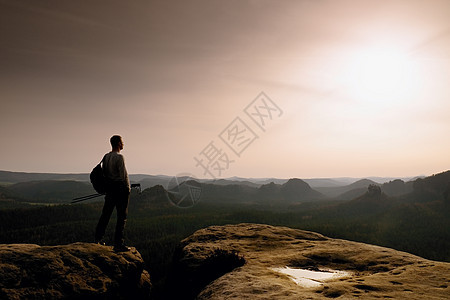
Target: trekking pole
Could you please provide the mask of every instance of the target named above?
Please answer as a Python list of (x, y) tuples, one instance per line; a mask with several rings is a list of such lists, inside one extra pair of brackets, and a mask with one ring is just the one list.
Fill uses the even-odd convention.
[[(93, 194), (76, 198), (72, 199), (71, 204), (76, 203), (91, 199), (102, 196), (105, 194), (95, 193), (97, 194)], [(141, 193), (141, 185), (139, 184), (131, 184), (131, 188), (135, 188), (136, 189)]]
[(95, 193), (97, 194), (93, 194), (89, 195), (76, 198), (72, 199), (72, 202), (70, 203), (76, 203), (87, 200), (102, 196), (103, 196), (103, 194)]

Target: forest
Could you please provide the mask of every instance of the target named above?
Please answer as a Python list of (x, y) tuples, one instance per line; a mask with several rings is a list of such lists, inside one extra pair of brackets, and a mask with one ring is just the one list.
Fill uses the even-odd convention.
[[(168, 192), (161, 186), (155, 186), (139, 192), (132, 190), (125, 236), (127, 244), (136, 248), (142, 254), (152, 278), (154, 298), (159, 298), (168, 287), (167, 277), (171, 270), (173, 255), (180, 241), (199, 229), (212, 225), (248, 223), (260, 223), (309, 230), (334, 238), (339, 238), (383, 246), (412, 253), (428, 259), (450, 262), (450, 231), (450, 206), (449, 195), (450, 171), (414, 181), (412, 192), (397, 196), (389, 196), (373, 185), (361, 196), (348, 200), (340, 200), (325, 198), (312, 200), (268, 201), (254, 201), (259, 194), (254, 190), (246, 196), (241, 192), (235, 194), (242, 198), (233, 200), (233, 193), (225, 191), (223, 186), (218, 189), (222, 197), (214, 192), (214, 187), (205, 185), (204, 192), (196, 205), (188, 208), (181, 208), (171, 204)], [(26, 202), (26, 195), (15, 196), (10, 188), (3, 186), (0, 190), (0, 220), (0, 243), (33, 243), (41, 245), (66, 244), (76, 242), (93, 242), (94, 238), (93, 233), (102, 209), (103, 202), (101, 198), (75, 204), (70, 203), (54, 205)], [(107, 241), (112, 241), (115, 220), (113, 214), (106, 236)], [(238, 186), (230, 186), (230, 190), (243, 190)]]

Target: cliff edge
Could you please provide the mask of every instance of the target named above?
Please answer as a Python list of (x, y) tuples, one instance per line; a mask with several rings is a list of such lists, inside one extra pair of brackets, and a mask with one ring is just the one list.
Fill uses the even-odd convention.
[(18, 244), (0, 245), (0, 299), (60, 299), (64, 298), (77, 299), (125, 299), (148, 298), (151, 286), (149, 273), (144, 270), (144, 262), (139, 252), (134, 247), (130, 252), (118, 253), (113, 252), (112, 247), (105, 246), (89, 243), (74, 243), (74, 244), (54, 246), (40, 246), (32, 244)]
[(378, 298), (413, 299), (447, 299), (450, 292), (450, 263), (431, 261), (411, 254), (373, 245), (326, 237), (316, 233), (283, 227), (255, 224), (239, 224), (237, 225), (214, 226), (199, 230), (183, 241), (177, 257), (178, 271), (177, 284), (183, 284), (180, 294), (199, 299), (327, 299), (331, 298), (346, 299), (352, 298), (373, 299)]

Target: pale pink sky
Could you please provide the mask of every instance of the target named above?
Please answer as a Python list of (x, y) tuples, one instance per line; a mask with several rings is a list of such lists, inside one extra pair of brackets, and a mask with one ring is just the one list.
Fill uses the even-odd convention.
[[(191, 173), (198, 177), (207, 177), (193, 158), (207, 160), (204, 151), (211, 142), (221, 151), (208, 169), (217, 177), (271, 177), (410, 176), (435, 173), (449, 169), (450, 95), (450, 1), (347, 1), (335, 0), (313, 1), (265, 0), (241, 1), (40, 1), (0, 0), (0, 135), (2, 139), (0, 170), (38, 172), (89, 172), (109, 148), (109, 136), (121, 133), (125, 142), (124, 153), (129, 173), (166, 174)], [(279, 108), (262, 129), (245, 114), (244, 110), (263, 91)], [(241, 143), (239, 156), (218, 136), (227, 128), (232, 130), (236, 116), (250, 128), (234, 144)], [(225, 153), (232, 162), (219, 175), (216, 167), (225, 165)], [(250, 130), (259, 137), (249, 145)], [(242, 133), (243, 126), (233, 128)]]

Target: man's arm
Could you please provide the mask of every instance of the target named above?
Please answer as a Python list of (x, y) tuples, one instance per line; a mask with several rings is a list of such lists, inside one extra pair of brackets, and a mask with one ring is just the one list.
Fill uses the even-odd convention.
[(119, 169), (119, 173), (121, 178), (128, 188), (129, 190), (130, 188), (130, 184), (128, 175), (125, 164), (125, 159), (122, 154), (121, 157), (121, 159), (118, 165)]

